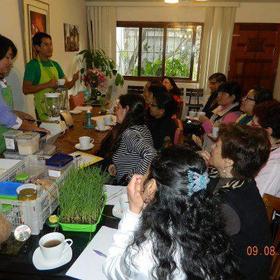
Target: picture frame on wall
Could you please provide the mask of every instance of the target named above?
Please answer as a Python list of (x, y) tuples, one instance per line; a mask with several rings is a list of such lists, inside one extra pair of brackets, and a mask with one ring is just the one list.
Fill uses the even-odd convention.
[(50, 33), (49, 26), (50, 19), (49, 12), (49, 0), (23, 0), (24, 27), (25, 59), (27, 63), (31, 59), (37, 57), (32, 46), (32, 37), (38, 32), (43, 32)]
[(68, 52), (72, 52), (79, 51), (79, 29), (78, 25), (68, 24), (69, 23), (64, 23), (64, 39), (65, 51)]

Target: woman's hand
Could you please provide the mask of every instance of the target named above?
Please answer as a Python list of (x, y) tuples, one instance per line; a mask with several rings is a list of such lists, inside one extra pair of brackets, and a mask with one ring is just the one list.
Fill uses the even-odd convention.
[(199, 118), (199, 121), (203, 123), (203, 122), (208, 121), (209, 121), (209, 118), (204, 115), (201, 115), (197, 118)]
[(116, 177), (117, 172), (116, 168), (114, 164), (110, 164), (108, 168), (108, 171), (110, 175), (114, 177), (115, 175)]
[(199, 151), (198, 154), (205, 160), (207, 167), (209, 165), (210, 157), (211, 157), (210, 153), (205, 150), (201, 150), (203, 151)]
[(133, 176), (127, 187), (127, 191), (129, 204), (129, 208), (131, 212), (138, 214), (141, 212), (144, 207), (144, 202), (141, 195), (143, 191), (143, 175), (133, 175)]

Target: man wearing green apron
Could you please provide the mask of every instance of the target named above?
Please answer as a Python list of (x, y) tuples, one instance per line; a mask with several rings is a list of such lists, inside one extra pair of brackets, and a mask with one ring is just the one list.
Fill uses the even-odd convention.
[(52, 41), (51, 36), (47, 34), (42, 32), (37, 32), (32, 39), (32, 43), (35, 50), (37, 54), (37, 58), (32, 60), (27, 63), (24, 76), (23, 86), (23, 90), (24, 94), (34, 94), (34, 102), (37, 116), (42, 122), (48, 119), (45, 103), (45, 98), (44, 96), (46, 92), (54, 92), (58, 86), (57, 81), (59, 79), (65, 79), (65, 85), (68, 89), (72, 87), (79, 78), (78, 72), (74, 74), (72, 80), (70, 81), (67, 80), (62, 69), (58, 63), (50, 59), (52, 55), (53, 51)]
[(0, 36), (0, 154), (2, 154), (5, 149), (5, 144), (3, 134), (6, 131), (11, 128), (16, 129), (26, 130), (33, 131), (46, 131), (45, 129), (41, 129), (37, 127), (34, 123), (23, 118), (28, 115), (21, 112), (19, 112), (23, 117), (18, 117), (12, 110), (13, 104), (13, 100), (11, 88), (7, 84), (5, 77), (8, 76), (13, 64), (13, 60), (17, 53), (17, 50), (13, 42), (9, 39), (1, 35)]

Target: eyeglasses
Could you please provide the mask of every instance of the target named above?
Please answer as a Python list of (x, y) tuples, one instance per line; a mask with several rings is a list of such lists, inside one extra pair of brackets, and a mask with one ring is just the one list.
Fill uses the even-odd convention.
[(255, 100), (254, 98), (246, 97), (248, 96), (244, 97), (244, 101), (248, 100), (252, 101), (256, 101)]

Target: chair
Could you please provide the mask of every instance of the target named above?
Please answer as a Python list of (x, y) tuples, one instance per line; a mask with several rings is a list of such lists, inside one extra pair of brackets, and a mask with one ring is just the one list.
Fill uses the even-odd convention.
[[(204, 96), (203, 95), (203, 89), (198, 89), (186, 88), (185, 100), (185, 104), (188, 108), (188, 112), (191, 111), (199, 111), (203, 105), (204, 104), (200, 104), (200, 97)], [(192, 102), (193, 98), (195, 102)]]
[(145, 87), (141, 86), (128, 85), (127, 89), (127, 93), (143, 94), (144, 90), (144, 88)]
[[(270, 274), (270, 280), (276, 280), (280, 279), (280, 255), (278, 255), (280, 252), (279, 253), (280, 239), (280, 230), (278, 227), (276, 234), (274, 235), (273, 244), (275, 246), (277, 254), (273, 255), (272, 262)], [(280, 212), (280, 198), (268, 194), (264, 194), (263, 196), (263, 200), (265, 205), (268, 217), (270, 223), (272, 223), (273, 218), (275, 212)]]
[(75, 95), (71, 95), (69, 99), (70, 108), (72, 111), (75, 107), (79, 106), (83, 106), (85, 102), (84, 95), (82, 92), (79, 92), (78, 94), (74, 96)]

